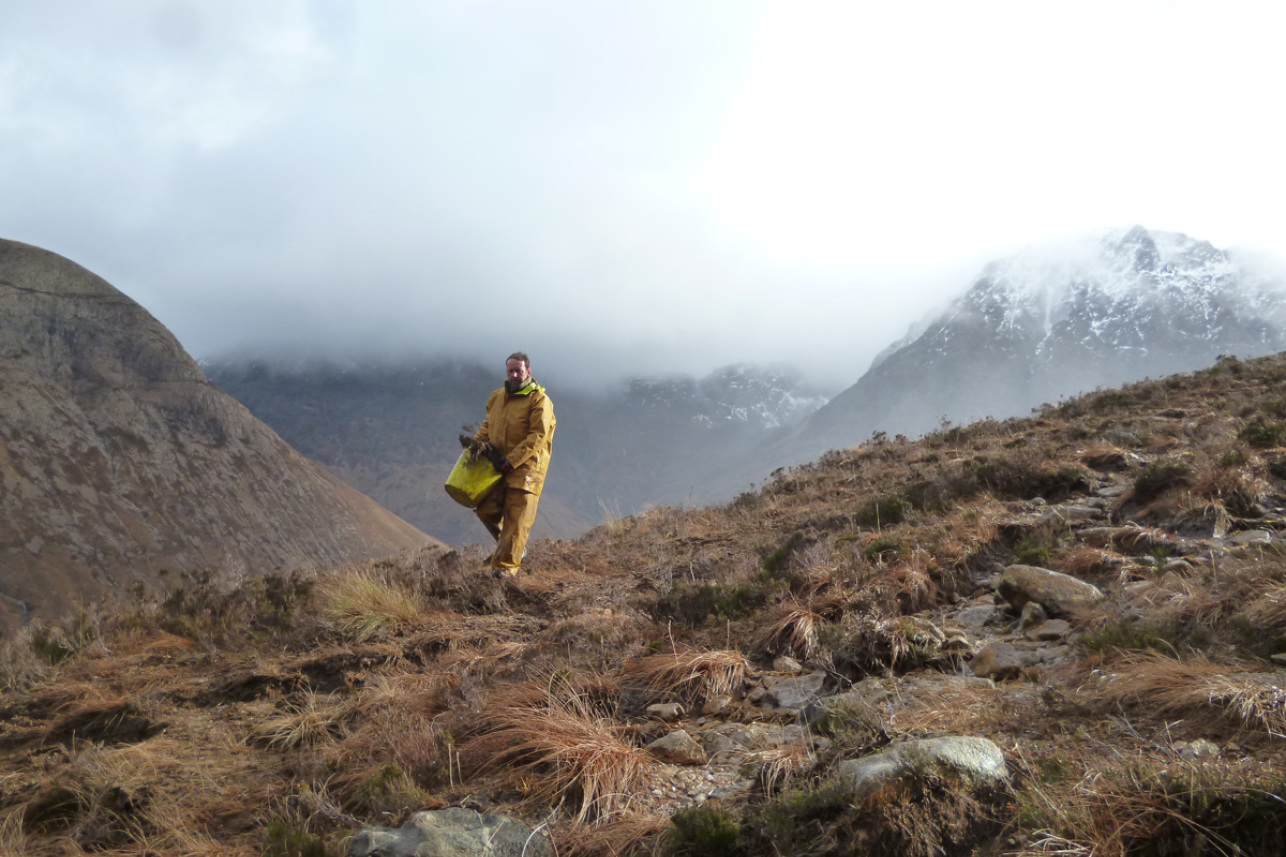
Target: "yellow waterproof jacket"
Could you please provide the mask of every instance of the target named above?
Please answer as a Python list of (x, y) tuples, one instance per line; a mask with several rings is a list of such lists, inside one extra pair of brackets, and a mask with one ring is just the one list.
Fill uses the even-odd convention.
[(515, 469), (505, 477), (508, 487), (523, 490), (539, 496), (542, 490), (552, 450), (552, 440), (556, 424), (552, 403), (544, 389), (533, 381), (529, 381), (517, 393), (510, 393), (503, 387), (492, 393), (486, 405), (486, 418), (475, 436), (478, 441), (489, 440), (506, 458)]

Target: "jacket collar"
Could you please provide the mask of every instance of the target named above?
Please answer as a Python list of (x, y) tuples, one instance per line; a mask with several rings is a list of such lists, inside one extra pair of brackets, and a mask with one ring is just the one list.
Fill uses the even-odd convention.
[(542, 389), (535, 383), (534, 378), (529, 376), (517, 390), (512, 389), (508, 380), (505, 381), (504, 388), (507, 394), (515, 396), (525, 396), (538, 389)]

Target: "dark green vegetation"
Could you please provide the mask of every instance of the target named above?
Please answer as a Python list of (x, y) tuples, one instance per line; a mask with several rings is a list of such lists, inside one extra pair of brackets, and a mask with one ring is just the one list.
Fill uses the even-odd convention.
[[(576, 541), (536, 541), (518, 587), (482, 577), (480, 555), (424, 553), (311, 575), (199, 574), (6, 640), (0, 665), (0, 854), (330, 855), (363, 825), (394, 826), (419, 809), (480, 805), (549, 826), (561, 855), (1110, 855), (1278, 855), (1283, 853), (1286, 689), (1286, 453), (1251, 425), (1280, 416), (1286, 396), (1286, 357), (1272, 357), (1091, 394), (1020, 420), (946, 428), (917, 441), (881, 437), (790, 471), (721, 508), (658, 508), (599, 527)], [(1003, 751), (1010, 779), (981, 788), (924, 764), (860, 796), (837, 774), (842, 763), (914, 738), (985, 736)], [(1010, 563), (1044, 567), (1098, 586), (1105, 598), (1044, 625), (999, 602), (993, 579)], [(786, 654), (823, 678), (828, 695), (862, 689), (802, 732), (783, 731), (798, 719), (767, 702), (776, 659)], [(712, 748), (706, 763), (665, 764), (645, 747), (680, 726)], [(988, 680), (971, 676), (986, 646), (1001, 641), (1033, 656)], [(672, 723), (646, 710), (653, 702), (682, 703)], [(742, 738), (717, 750), (716, 728)]]

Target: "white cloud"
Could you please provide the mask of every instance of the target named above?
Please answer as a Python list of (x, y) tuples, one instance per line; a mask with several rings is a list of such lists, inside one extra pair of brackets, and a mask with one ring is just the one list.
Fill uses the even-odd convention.
[(659, 367), (693, 362), (694, 372), (738, 359), (785, 360), (819, 371), (869, 359), (933, 305), (962, 289), (987, 259), (1036, 241), (1133, 223), (1286, 254), (1280, 106), (1286, 95), (1277, 44), (1284, 13), (1271, 4), (927, 2), (872, 4), (827, 0), (613, 3), (565, 0), (547, 2), (156, 0), (56, 0), (0, 10), (0, 235), (43, 245), (89, 266), (144, 303), (200, 355), (240, 342), (314, 338), (327, 346), (434, 342), (469, 347), (458, 320), (478, 307), (495, 317), (499, 349), (508, 313), (519, 313), (547, 348), (597, 370), (596, 354), (642, 355)]

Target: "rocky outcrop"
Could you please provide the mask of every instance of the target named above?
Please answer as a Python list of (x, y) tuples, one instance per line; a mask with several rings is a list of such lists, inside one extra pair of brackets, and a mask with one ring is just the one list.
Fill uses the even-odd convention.
[(1039, 604), (1049, 615), (1074, 616), (1103, 600), (1104, 594), (1094, 585), (1060, 572), (1029, 565), (1015, 564), (1006, 568), (1001, 577), (998, 591), (1014, 609), (1020, 610), (1028, 603)]
[(973, 786), (1004, 783), (1009, 776), (1003, 753), (991, 740), (978, 737), (947, 736), (941, 738), (907, 741), (866, 757), (839, 762), (836, 769), (837, 776), (851, 788), (856, 796), (860, 797), (877, 789), (886, 782), (908, 776), (922, 776), (927, 773), (949, 772), (968, 784)]
[(0, 240), (0, 589), (9, 625), (27, 613), (48, 614), (188, 572), (266, 573), (294, 566), (331, 565), (426, 545), (433, 540), (306, 459), (209, 381), (170, 333), (142, 307), (101, 278), (65, 258), (25, 244)]

